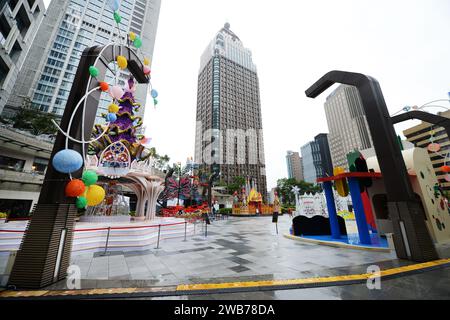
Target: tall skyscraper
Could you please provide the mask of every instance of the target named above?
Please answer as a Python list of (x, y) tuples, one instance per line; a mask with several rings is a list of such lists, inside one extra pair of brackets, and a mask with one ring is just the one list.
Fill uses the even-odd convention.
[(302, 159), (299, 154), (298, 152), (288, 151), (287, 152), (286, 158), (288, 173), (288, 178), (294, 178), (298, 181), (302, 181), (304, 180), (302, 163)]
[[(30, 105), (42, 111), (62, 116), (73, 82), (81, 55), (85, 48), (97, 45), (103, 46), (116, 41), (125, 41), (127, 34), (131, 31), (141, 36), (143, 44), (140, 50), (145, 57), (152, 58), (153, 51), (156, 34), (161, 0), (122, 0), (120, 8), (121, 22), (118, 29), (113, 17), (113, 13), (108, 1), (88, 0), (60, 0), (51, 2), (46, 17), (41, 25), (32, 47), (29, 52), (22, 70), (17, 80), (12, 94), (5, 108), (5, 112), (12, 113), (22, 105)], [(99, 106), (98, 116), (107, 112), (107, 107), (111, 100), (107, 94), (103, 92)], [(147, 86), (139, 85), (136, 93), (137, 101), (145, 105), (147, 90)], [(125, 85), (129, 72), (116, 70), (119, 74), (119, 84)], [(112, 82), (114, 76), (112, 72), (107, 72), (106, 81)], [(100, 123), (102, 118), (97, 118)]]
[(31, 45), (36, 35), (39, 26), (44, 16), (45, 11), (45, 7), (42, 0), (32, 1), (21, 0), (11, 1), (1, 1), (0, 2), (0, 115), (13, 90), (14, 85), (24, 62)]
[(228, 22), (217, 34), (208, 46), (202, 56), (198, 80), (197, 114), (196, 118), (197, 122), (195, 153), (195, 160), (207, 172), (221, 172), (221, 180), (227, 183), (232, 183), (235, 177), (241, 176), (250, 180), (257, 186), (259, 192), (265, 197), (267, 193), (262, 126), (259, 85), (256, 67), (252, 60), (251, 51), (245, 47), (237, 35), (230, 30)]
[(322, 177), (324, 172), (321, 161), (319, 145), (314, 141), (312, 141), (301, 147), (301, 152), (303, 163), (303, 167), (304, 181), (315, 184), (317, 183), (317, 178)]
[(373, 143), (359, 93), (355, 87), (346, 85), (340, 85), (332, 94), (328, 96), (325, 105), (325, 111), (328, 124), (329, 132), (328, 138), (333, 165), (335, 167), (339, 166), (348, 169), (347, 154), (355, 150), (364, 150), (372, 147)]

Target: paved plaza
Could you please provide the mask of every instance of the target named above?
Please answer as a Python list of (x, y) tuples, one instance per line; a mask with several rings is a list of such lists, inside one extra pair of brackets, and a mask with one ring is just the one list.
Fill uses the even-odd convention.
[[(322, 275), (328, 275), (338, 272), (349, 273), (349, 266), (386, 263), (393, 266), (405, 263), (394, 260), (392, 255), (388, 253), (343, 249), (303, 243), (285, 238), (283, 234), (289, 232), (291, 219), (283, 215), (280, 219), (278, 235), (270, 217), (239, 218), (235, 217), (228, 220), (214, 221), (208, 228), (207, 238), (203, 230), (197, 225), (197, 235), (184, 242), (183, 239), (167, 240), (162, 242), (160, 248), (137, 252), (115, 252), (105, 256), (98, 253), (82, 253), (72, 256), (72, 265), (80, 266), (82, 281), (82, 288), (136, 287), (185, 284), (203, 282), (284, 279)], [(55, 288), (63, 288), (64, 284), (59, 283)], [(343, 271), (338, 271), (341, 267), (345, 267)]]

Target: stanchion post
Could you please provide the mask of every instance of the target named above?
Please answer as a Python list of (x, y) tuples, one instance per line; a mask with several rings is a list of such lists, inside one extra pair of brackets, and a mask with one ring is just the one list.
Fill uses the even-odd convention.
[(159, 249), (160, 244), (161, 228), (161, 223), (158, 228), (158, 234), (157, 245), (156, 249)]
[(184, 240), (186, 243), (187, 239), (187, 223), (185, 220), (185, 224), (184, 222), (185, 226)]
[(278, 229), (278, 221), (276, 224), (276, 230), (277, 236), (279, 234)]
[(205, 223), (205, 239), (207, 236), (207, 225), (208, 225), (206, 220)]
[(107, 237), (106, 241), (105, 250), (103, 254), (102, 254), (103, 256), (107, 254), (108, 247), (110, 234), (111, 230), (111, 227), (108, 227)]

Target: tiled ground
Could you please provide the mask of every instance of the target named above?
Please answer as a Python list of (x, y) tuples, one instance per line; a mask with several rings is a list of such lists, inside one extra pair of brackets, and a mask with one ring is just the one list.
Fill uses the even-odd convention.
[[(108, 256), (102, 256), (98, 254), (80, 254), (73, 256), (72, 264), (80, 266), (82, 276), (82, 288), (117, 287), (164, 285), (218, 281), (230, 281), (298, 278), (318, 275), (347, 274), (355, 266), (389, 261), (389, 266), (401, 263), (392, 260), (392, 255), (387, 253), (372, 252), (335, 248), (303, 243), (284, 238), (282, 234), (288, 232), (290, 225), (290, 217), (280, 217), (278, 236), (270, 217), (240, 218), (233, 218), (223, 221), (216, 221), (208, 227), (208, 237), (201, 234), (184, 242), (180, 240), (168, 240), (161, 243), (161, 249), (138, 252), (115, 253)], [(65, 284), (61, 283), (51, 288), (64, 288)], [(364, 268), (358, 267), (354, 272), (365, 272)]]

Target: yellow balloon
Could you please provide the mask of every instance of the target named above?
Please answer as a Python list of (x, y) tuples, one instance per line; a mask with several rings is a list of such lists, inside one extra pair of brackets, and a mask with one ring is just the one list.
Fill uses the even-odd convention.
[(130, 32), (129, 37), (131, 41), (134, 41), (136, 38), (136, 34), (134, 32)]
[(120, 107), (116, 104), (111, 104), (108, 109), (109, 112), (112, 113), (117, 113), (119, 111)]
[(117, 61), (119, 68), (124, 69), (126, 69), (128, 64), (128, 63), (127, 59), (123, 56), (118, 56), (117, 59)]
[(88, 206), (96, 206), (102, 203), (105, 197), (105, 190), (101, 187), (97, 185), (92, 185), (88, 189), (86, 197), (88, 201)]
[(150, 60), (148, 58), (144, 58), (144, 63), (143, 61), (144, 65), (148, 66), (149, 64), (150, 66)]

